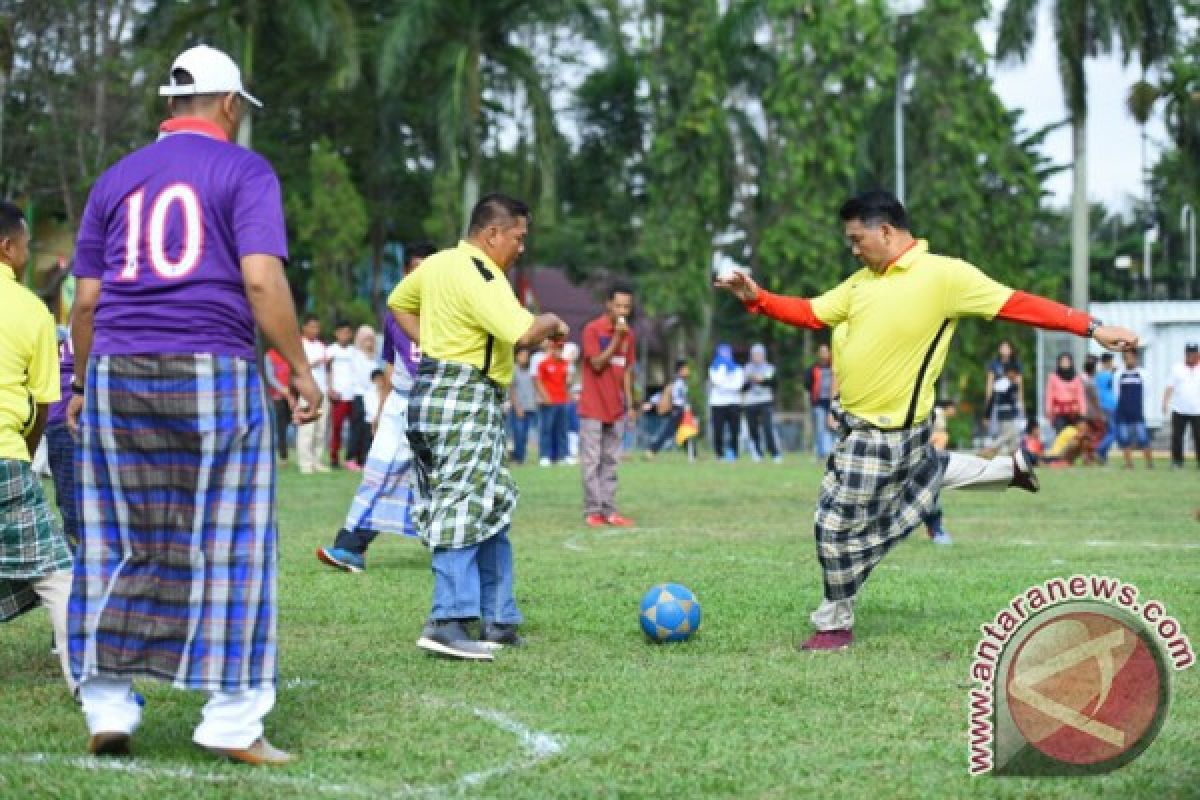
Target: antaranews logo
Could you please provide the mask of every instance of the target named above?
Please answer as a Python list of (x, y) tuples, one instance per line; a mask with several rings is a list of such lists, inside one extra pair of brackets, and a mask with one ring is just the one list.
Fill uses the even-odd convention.
[(1171, 672), (1186, 669), (1195, 662), (1194, 652), (1181, 627), (1160, 601), (1140, 601), (1138, 587), (1108, 576), (1078, 575), (1048, 580), (1017, 595), (990, 623), (981, 626), (982, 636), (972, 660), (968, 740), (968, 769), (972, 775), (1074, 775), (1106, 773), (1127, 764), (1148, 748), (1163, 725), (1168, 712)]

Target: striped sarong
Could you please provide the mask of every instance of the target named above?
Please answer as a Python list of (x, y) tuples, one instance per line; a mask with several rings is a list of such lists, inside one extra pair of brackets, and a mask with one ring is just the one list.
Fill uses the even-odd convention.
[(354, 496), (343, 527), (346, 531), (368, 531), (417, 536), (411, 515), (414, 498), (412, 453), (407, 436), (407, 428), (409, 393), (393, 388), (380, 412), (379, 424), (365, 463), (361, 482)]
[(181, 688), (229, 691), (273, 686), (276, 678), (276, 532), (274, 512), (274, 466), (270, 422), (256, 364), (239, 358), (199, 354), (160, 356), (99, 356), (89, 366), (76, 474), (81, 536), (69, 610), (69, 642), (72, 673), (78, 681), (94, 676), (157, 678)]
[(817, 553), (822, 569), (826, 601), (851, 600), (886, 553), (921, 523), (923, 517), (935, 507), (942, 471), (938, 456), (930, 442), (932, 426), (928, 420), (910, 428), (892, 431), (880, 430), (846, 413), (841, 418), (844, 433), (831, 455), (820, 487), (815, 523)]
[(518, 489), (505, 463), (506, 435), (502, 409), (505, 390), (473, 366), (427, 358), (422, 358), (409, 401), (409, 436), (417, 469), (419, 497), (412, 514), (419, 534), (428, 547), (464, 548), (508, 530), (518, 497)]
[(10, 620), (38, 605), (39, 601), (31, 582), (58, 571), (71, 569), (72, 561), (59, 524), (47, 502), (40, 483), (28, 462), (15, 459), (0, 459), (0, 621)]

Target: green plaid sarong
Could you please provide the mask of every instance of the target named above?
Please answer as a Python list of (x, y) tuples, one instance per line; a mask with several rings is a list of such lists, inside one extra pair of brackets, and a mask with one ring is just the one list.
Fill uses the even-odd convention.
[(519, 491), (505, 463), (506, 435), (502, 408), (505, 391), (474, 366), (423, 357), (409, 399), (409, 420), (408, 435), (414, 454), (419, 492), (413, 511), (413, 521), (421, 539), (431, 548), (461, 548), (471, 546), (509, 529)]
[(28, 462), (14, 459), (0, 459), (0, 621), (7, 621), (36, 606), (39, 601), (29, 581), (72, 567), (72, 561), (60, 524), (48, 505), (40, 484)]

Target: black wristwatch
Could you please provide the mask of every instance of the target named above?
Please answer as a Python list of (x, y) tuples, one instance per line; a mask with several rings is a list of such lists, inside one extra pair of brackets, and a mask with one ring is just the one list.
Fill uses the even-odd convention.
[(1087, 337), (1092, 338), (1097, 328), (1105, 324), (1100, 320), (1098, 318), (1092, 317), (1087, 328)]
[(75, 395), (85, 395), (85, 387), (73, 381), (70, 385), (71, 392)]

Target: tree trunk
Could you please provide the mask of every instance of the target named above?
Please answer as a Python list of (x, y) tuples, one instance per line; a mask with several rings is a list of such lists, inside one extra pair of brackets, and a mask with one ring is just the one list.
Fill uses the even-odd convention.
[[(248, 0), (245, 7), (246, 19), (243, 32), (242, 63), (240, 67), (244, 85), (250, 84), (253, 74), (257, 15), (258, 8), (256, 0)], [(241, 119), (236, 142), (247, 149), (252, 149), (252, 142), (253, 128), (251, 110), (247, 108)]]
[[(1071, 306), (1086, 312), (1088, 306), (1089, 230), (1089, 210), (1086, 175), (1086, 115), (1079, 114), (1072, 119), (1073, 161), (1072, 224), (1071, 251)], [(1077, 348), (1081, 356), (1083, 351), (1083, 339)]]
[(467, 163), (464, 176), (462, 200), (462, 232), (465, 237), (471, 213), (479, 198), (480, 186), (481, 137), (480, 133), (482, 101), (481, 55), (477, 34), (474, 34), (468, 53), (466, 99), (468, 104), (466, 125), (467, 153)]

